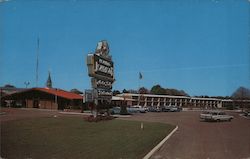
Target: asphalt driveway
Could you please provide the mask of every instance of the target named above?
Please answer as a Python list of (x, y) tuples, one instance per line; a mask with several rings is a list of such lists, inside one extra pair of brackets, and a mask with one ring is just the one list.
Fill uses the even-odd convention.
[(140, 114), (132, 116), (129, 120), (134, 120), (147, 121), (168, 123), (180, 126), (178, 130), (152, 157), (154, 159), (250, 159), (250, 120), (242, 117), (237, 113), (229, 113), (235, 117), (231, 122), (204, 122), (199, 120), (199, 116), (200, 112), (191, 112), (173, 112), (152, 113)]

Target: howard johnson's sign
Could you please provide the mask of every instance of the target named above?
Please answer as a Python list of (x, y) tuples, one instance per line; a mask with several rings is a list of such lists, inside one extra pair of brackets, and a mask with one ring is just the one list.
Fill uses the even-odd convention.
[(109, 54), (109, 49), (108, 44), (106, 41), (102, 41), (98, 43), (96, 50), (94, 54), (88, 54), (87, 58), (88, 74), (91, 78), (91, 82), (93, 90), (94, 97), (98, 99), (106, 99), (110, 100), (112, 97), (112, 85), (115, 80), (114, 77), (114, 65), (112, 59), (112, 58)]
[(105, 80), (108, 81), (114, 81), (114, 72), (113, 63), (110, 59), (102, 57), (102, 55), (94, 54), (89, 54), (87, 58), (88, 72), (90, 77), (92, 77)]

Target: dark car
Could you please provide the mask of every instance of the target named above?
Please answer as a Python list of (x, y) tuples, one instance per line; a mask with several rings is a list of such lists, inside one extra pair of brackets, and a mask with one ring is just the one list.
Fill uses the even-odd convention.
[(161, 112), (163, 110), (159, 107), (155, 106), (152, 106), (148, 107), (149, 109), (148, 108), (149, 112)]

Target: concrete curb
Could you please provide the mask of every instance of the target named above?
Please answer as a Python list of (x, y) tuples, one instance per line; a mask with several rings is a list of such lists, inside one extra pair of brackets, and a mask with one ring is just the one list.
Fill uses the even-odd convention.
[(132, 116), (130, 115), (112, 115), (113, 117), (122, 118), (130, 118)]
[(144, 155), (143, 159), (148, 159), (162, 146), (174, 133), (178, 130), (178, 126), (176, 126), (174, 130), (171, 130), (173, 131), (169, 134), (156, 146), (145, 156)]
[[(7, 113), (5, 112), (0, 112), (0, 115), (5, 115)], [(0, 159), (1, 159), (1, 158), (0, 157)]]
[(91, 113), (84, 113), (70, 112), (58, 112), (61, 114), (76, 115), (91, 115)]
[[(28, 111), (26, 110), (30, 111), (28, 110), (39, 111), (52, 112), (60, 112), (58, 110), (48, 109), (34, 108), (20, 108), (22, 110), (25, 110)], [(16, 108), (18, 109), (20, 109), (18, 108)]]

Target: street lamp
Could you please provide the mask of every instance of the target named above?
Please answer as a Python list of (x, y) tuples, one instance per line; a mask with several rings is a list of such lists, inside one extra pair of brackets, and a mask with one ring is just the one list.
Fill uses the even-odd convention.
[(26, 89), (30, 83), (30, 82), (25, 81), (24, 84), (26, 85)]

